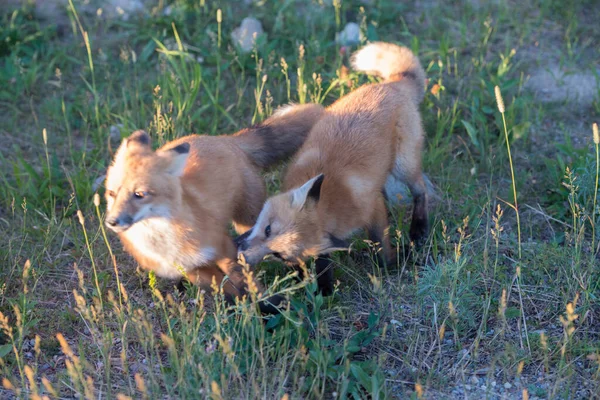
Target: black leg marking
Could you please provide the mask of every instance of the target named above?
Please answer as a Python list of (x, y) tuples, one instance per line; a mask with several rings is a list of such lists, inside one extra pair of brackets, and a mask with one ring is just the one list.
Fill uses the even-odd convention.
[(176, 291), (180, 293), (178, 294), (185, 294), (186, 292), (186, 283), (185, 285), (186, 280), (185, 278), (181, 278), (177, 283), (175, 286)]
[(301, 281), (305, 279), (306, 277), (305, 272), (305, 268), (298, 264), (295, 264), (289, 263), (288, 266), (293, 272), (297, 272), (297, 277), (295, 278), (297, 281)]
[(318, 287), (321, 292), (324, 296), (328, 296), (333, 294), (334, 289), (334, 285), (333, 262), (324, 255), (319, 255), (315, 261), (315, 265), (316, 269)]
[(264, 300), (259, 302), (259, 308), (262, 314), (272, 315), (280, 313), (279, 308), (283, 306), (283, 301), (285, 300), (284, 296), (278, 295), (274, 295)]
[(413, 241), (418, 245), (422, 244), (428, 235), (428, 223), (427, 200), (427, 194), (414, 195), (414, 204), (411, 225), (409, 234), (412, 241)]

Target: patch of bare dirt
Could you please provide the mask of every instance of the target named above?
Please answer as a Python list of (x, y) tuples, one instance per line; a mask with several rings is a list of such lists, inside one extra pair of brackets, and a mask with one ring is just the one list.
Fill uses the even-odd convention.
[(558, 65), (554, 64), (544, 68), (540, 68), (531, 72), (530, 78), (524, 86), (533, 93), (537, 99), (543, 102), (564, 102), (569, 101), (571, 105), (579, 107), (584, 106), (589, 106), (598, 98), (600, 91), (600, 70), (596, 71), (584, 70), (577, 70), (573, 68), (562, 68)]

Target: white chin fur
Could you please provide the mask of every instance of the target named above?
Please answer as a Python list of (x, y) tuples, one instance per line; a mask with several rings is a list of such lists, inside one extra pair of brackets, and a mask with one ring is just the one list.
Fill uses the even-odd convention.
[(199, 249), (194, 253), (190, 254), (181, 250), (179, 245), (181, 241), (177, 236), (170, 220), (162, 217), (150, 217), (136, 223), (123, 233), (128, 241), (141, 253), (157, 263), (158, 267), (154, 269), (155, 273), (159, 276), (165, 278), (174, 279), (182, 277), (184, 273), (188, 272), (198, 267), (212, 263), (217, 256), (217, 250), (212, 247), (204, 247)]

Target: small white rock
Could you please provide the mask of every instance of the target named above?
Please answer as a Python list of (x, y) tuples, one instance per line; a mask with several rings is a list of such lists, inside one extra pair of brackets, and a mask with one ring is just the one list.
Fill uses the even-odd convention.
[(242, 21), (241, 25), (232, 32), (231, 36), (234, 43), (242, 52), (247, 53), (252, 51), (254, 47), (255, 42), (258, 37), (264, 33), (262, 25), (260, 21), (256, 19), (251, 17), (247, 17)]
[(508, 389), (512, 388), (512, 384), (508, 382), (507, 381), (504, 385), (505, 390), (506, 389)]
[(115, 125), (111, 125), (109, 129), (110, 135), (110, 139), (112, 140), (119, 141), (121, 138), (121, 129), (123, 128), (123, 124), (117, 124)]
[(346, 25), (342, 31), (336, 34), (336, 42), (343, 46), (349, 46), (359, 44), (364, 37), (363, 33), (361, 32), (360, 27), (357, 23), (351, 22), (346, 24)]
[(122, 20), (126, 21), (134, 14), (140, 13), (144, 11), (144, 6), (141, 0), (109, 0), (107, 5), (105, 7), (105, 11), (107, 11), (107, 16), (112, 17), (119, 16)]

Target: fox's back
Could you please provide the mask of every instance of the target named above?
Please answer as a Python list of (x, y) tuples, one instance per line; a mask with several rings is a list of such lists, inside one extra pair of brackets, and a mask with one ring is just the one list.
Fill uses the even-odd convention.
[[(167, 149), (178, 146), (182, 143), (190, 143), (190, 154), (181, 180), (184, 194), (191, 206), (200, 205), (210, 212), (213, 218), (229, 223), (234, 209), (241, 197), (245, 196), (248, 185), (248, 179), (256, 179), (257, 174), (256, 167), (250, 162), (245, 154), (228, 138), (203, 135), (190, 135), (169, 143), (163, 148)], [(262, 182), (253, 182), (258, 191), (262, 189)]]
[(395, 155), (396, 125), (399, 112), (396, 97), (399, 90), (386, 84), (376, 84), (362, 87), (339, 100), (327, 109), (325, 116), (314, 126), (305, 143), (288, 169), (284, 183), (286, 190), (298, 187), (311, 178), (321, 173), (325, 175), (319, 207), (329, 229), (341, 231), (364, 225), (369, 218), (377, 198), (385, 184), (386, 179), (394, 164)]
[(398, 111), (394, 99), (396, 90), (384, 84), (376, 84), (361, 87), (333, 104), (328, 108), (325, 116), (314, 126), (305, 143), (296, 156), (288, 171), (285, 184), (287, 190), (304, 182), (319, 173), (337, 176), (358, 173), (378, 181), (382, 179), (392, 166), (395, 153), (393, 144)]

